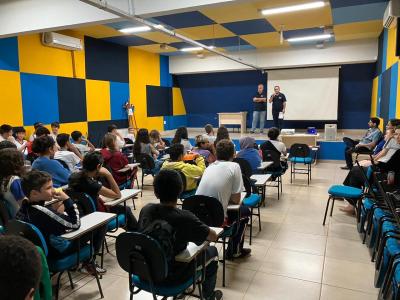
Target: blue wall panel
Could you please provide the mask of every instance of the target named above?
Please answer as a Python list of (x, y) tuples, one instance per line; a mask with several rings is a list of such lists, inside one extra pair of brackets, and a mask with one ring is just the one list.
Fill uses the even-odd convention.
[(115, 82), (110, 82), (110, 99), (111, 115), (111, 119), (114, 120), (127, 119), (127, 116), (126, 111), (123, 107), (125, 103), (129, 101), (130, 96), (129, 89), (129, 84), (127, 83)]
[(174, 116), (164, 116), (164, 130), (171, 130), (184, 126), (186, 127), (187, 125), (187, 115), (178, 115)]
[(384, 119), (384, 123), (388, 120), (389, 116), (389, 108), (391, 89), (391, 69), (387, 69), (382, 75), (381, 95), (380, 102), (380, 112), (378, 116)]
[(396, 106), (397, 92), (398, 72), (398, 62), (391, 67), (391, 77), (390, 90), (390, 94), (388, 114), (389, 119), (391, 118), (395, 118), (396, 116)]
[(51, 76), (21, 73), (21, 86), (22, 98), (23, 112), (24, 126), (32, 125), (36, 122), (41, 122), (45, 124), (49, 124), (55, 121), (59, 121), (58, 93), (57, 88), (57, 77)]
[(169, 57), (164, 55), (160, 55), (160, 86), (168, 87), (172, 87), (173, 85), (172, 75), (169, 72)]
[(11, 38), (6, 38), (0, 39), (0, 70), (20, 71), (19, 70), (18, 48), (18, 41), (17, 37), (9, 37)]

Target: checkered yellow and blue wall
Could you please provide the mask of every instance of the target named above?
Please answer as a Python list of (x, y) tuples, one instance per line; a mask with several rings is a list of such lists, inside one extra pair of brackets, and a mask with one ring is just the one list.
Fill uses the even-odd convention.
[(388, 119), (395, 118), (400, 118), (400, 102), (399, 97), (400, 93), (399, 78), (399, 57), (396, 56), (396, 34), (397, 28), (392, 28), (390, 29), (384, 29), (379, 38), (379, 51), (377, 65), (377, 75), (373, 81), (373, 87), (371, 105), (371, 116), (378, 116), (386, 123)]
[(0, 123), (7, 123), (13, 126), (25, 126), (29, 134), (32, 130), (32, 125), (38, 121), (48, 124), (55, 121), (61, 122), (61, 131), (68, 133), (76, 129), (95, 137), (102, 135), (109, 124), (114, 123), (121, 127), (128, 127), (127, 116), (122, 105), (129, 100), (135, 107), (135, 115), (138, 127), (162, 130), (175, 128), (186, 123), (186, 113), (180, 89), (173, 86), (172, 79), (168, 69), (168, 57), (88, 37), (81, 36), (69, 31), (69, 35), (74, 35), (84, 40), (84, 51), (70, 51), (52, 48), (42, 45), (38, 34), (0, 39), (0, 101), (2, 109), (0, 111)]

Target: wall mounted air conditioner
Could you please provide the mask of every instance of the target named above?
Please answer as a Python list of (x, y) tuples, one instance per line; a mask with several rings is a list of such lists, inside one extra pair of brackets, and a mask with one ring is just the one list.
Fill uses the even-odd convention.
[(60, 34), (52, 32), (47, 32), (42, 34), (42, 43), (47, 46), (64, 49), (69, 50), (81, 50), (83, 49), (82, 42), (80, 39)]
[(383, 26), (386, 28), (392, 28), (396, 26), (397, 24), (397, 19), (400, 15), (400, 0), (392, 0), (390, 1), (389, 1), (386, 9), (384, 13), (383, 22)]

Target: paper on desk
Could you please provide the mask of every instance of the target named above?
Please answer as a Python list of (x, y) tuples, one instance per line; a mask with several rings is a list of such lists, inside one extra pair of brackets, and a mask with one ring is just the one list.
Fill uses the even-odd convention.
[(284, 119), (284, 113), (283, 112), (279, 112), (278, 120), (279, 119)]

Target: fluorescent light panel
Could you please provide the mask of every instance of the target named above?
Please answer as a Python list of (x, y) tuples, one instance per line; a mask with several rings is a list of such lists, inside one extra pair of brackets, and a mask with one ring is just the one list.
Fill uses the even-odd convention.
[(129, 27), (117, 30), (123, 33), (129, 34), (130, 33), (136, 33), (149, 31), (152, 29), (148, 26), (138, 26), (134, 27)]
[(289, 42), (297, 42), (308, 41), (321, 40), (325, 40), (330, 38), (333, 36), (330, 34), (322, 34), (320, 35), (306, 36), (302, 37), (290, 38), (286, 40)]
[(276, 14), (292, 12), (305, 10), (312, 9), (320, 8), (326, 5), (324, 1), (317, 1), (313, 2), (290, 6), (267, 9), (262, 10), (261, 13), (264, 15), (272, 15)]
[(200, 51), (204, 49), (213, 49), (216, 47), (212, 46), (209, 46), (204, 48), (202, 47), (192, 47), (182, 48), (179, 50), (185, 52)]

